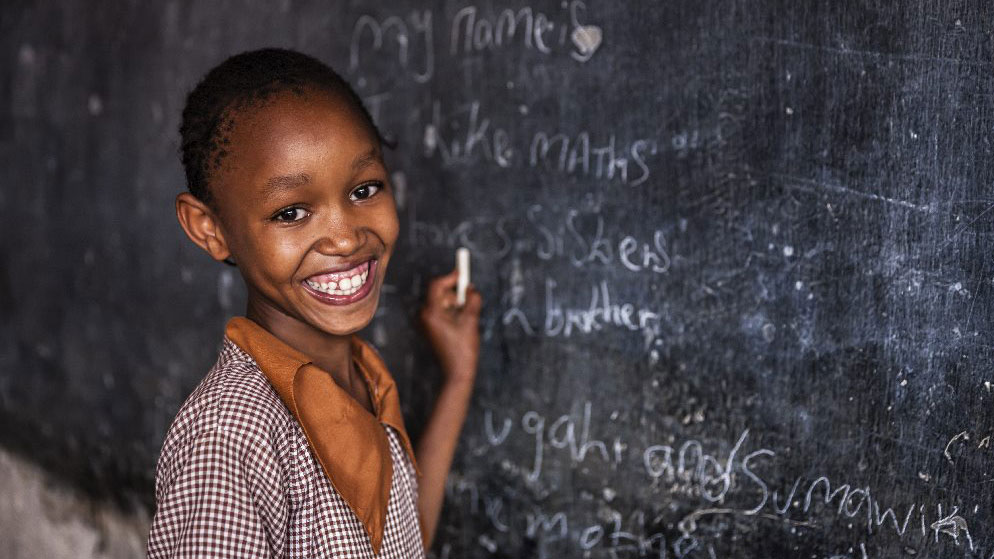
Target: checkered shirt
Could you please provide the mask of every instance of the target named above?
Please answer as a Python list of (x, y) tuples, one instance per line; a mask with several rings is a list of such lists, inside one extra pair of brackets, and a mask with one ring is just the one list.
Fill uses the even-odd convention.
[(343, 498), (335, 490), (311, 450), (301, 426), (276, 393), (252, 357), (226, 337), (217, 363), (185, 402), (169, 430), (159, 458), (156, 475), (156, 511), (148, 541), (148, 558), (375, 558), (417, 559), (425, 557), (417, 512), (417, 483), (415, 470), (394, 429), (386, 426), (393, 465), (393, 474), (383, 540), (379, 555), (375, 555), (365, 529)]

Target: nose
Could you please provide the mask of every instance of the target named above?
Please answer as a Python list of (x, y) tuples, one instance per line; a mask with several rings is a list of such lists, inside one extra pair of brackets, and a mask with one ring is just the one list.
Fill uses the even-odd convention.
[(322, 234), (316, 243), (315, 249), (322, 254), (332, 256), (348, 256), (356, 252), (365, 243), (365, 228), (356, 215), (345, 209), (330, 212), (329, 218), (322, 225)]

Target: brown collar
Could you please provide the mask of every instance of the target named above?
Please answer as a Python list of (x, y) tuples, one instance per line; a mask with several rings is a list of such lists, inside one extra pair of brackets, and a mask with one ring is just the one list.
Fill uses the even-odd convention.
[(226, 336), (252, 357), (301, 426), (312, 450), (332, 484), (366, 528), (374, 551), (378, 554), (383, 539), (393, 471), (387, 436), (381, 424), (391, 427), (399, 434), (403, 447), (416, 467), (414, 455), (404, 424), (395, 383), (376, 351), (356, 336), (351, 338), (353, 359), (370, 386), (370, 395), (376, 415), (372, 415), (350, 395), (335, 383), (331, 375), (314, 365), (307, 356), (284, 343), (262, 327), (247, 318), (236, 317), (228, 321)]

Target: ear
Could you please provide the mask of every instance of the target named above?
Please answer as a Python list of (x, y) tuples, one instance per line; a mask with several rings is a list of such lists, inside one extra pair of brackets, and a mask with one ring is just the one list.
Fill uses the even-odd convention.
[(184, 192), (177, 195), (175, 203), (177, 217), (181, 226), (189, 238), (208, 253), (214, 260), (223, 261), (230, 257), (230, 251), (226, 242), (219, 219), (213, 210), (206, 204), (188, 192)]

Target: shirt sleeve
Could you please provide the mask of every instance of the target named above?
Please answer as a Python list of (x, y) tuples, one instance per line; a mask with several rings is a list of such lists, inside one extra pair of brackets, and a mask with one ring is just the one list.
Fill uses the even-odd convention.
[(194, 438), (178, 448), (166, 471), (158, 473), (157, 510), (153, 520), (148, 543), (148, 559), (227, 558), (274, 558), (282, 556), (285, 542), (289, 505), (276, 454), (271, 446), (251, 437), (240, 437), (222, 429), (216, 429)]

